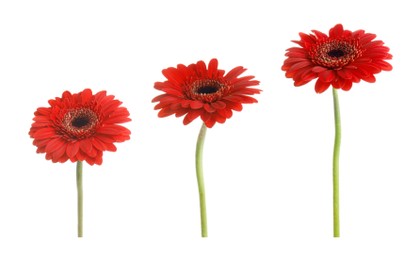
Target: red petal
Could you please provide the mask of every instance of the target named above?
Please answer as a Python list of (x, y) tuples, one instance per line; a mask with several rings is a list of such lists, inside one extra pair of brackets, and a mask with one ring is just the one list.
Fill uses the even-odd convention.
[(258, 94), (262, 91), (261, 90), (252, 88), (247, 88), (243, 87), (245, 88), (237, 88), (230, 93), (232, 95), (251, 95)]
[(104, 90), (102, 91), (100, 91), (93, 96), (95, 96), (95, 100), (98, 102), (102, 102), (101, 101), (105, 96), (106, 98), (106, 91)]
[(334, 81), (332, 82), (332, 86), (337, 89), (341, 89), (343, 86), (345, 82), (345, 79), (339, 77)]
[(54, 128), (42, 128), (35, 132), (32, 137), (36, 139), (46, 139), (56, 137), (56, 133)]
[(117, 150), (116, 146), (112, 143), (107, 143), (107, 151), (112, 151), (113, 152), (117, 151)]
[(316, 73), (320, 73), (325, 71), (328, 70), (327, 68), (319, 66), (316, 66), (311, 69), (312, 71), (312, 72)]
[(210, 60), (208, 67), (208, 77), (211, 78), (217, 77), (217, 71), (218, 73), (217, 67), (218, 69), (218, 63), (217, 59), (214, 59)]
[[(308, 83), (309, 82), (311, 81), (309, 80), (297, 80), (299, 81), (295, 81), (294, 84), (295, 87), (299, 87), (304, 85)], [(314, 78), (316, 78), (315, 76)]]
[(65, 146), (65, 144), (62, 140), (61, 138), (54, 138), (49, 141), (45, 148), (45, 151), (48, 153), (52, 153), (57, 150), (61, 147)]
[(286, 52), (285, 56), (290, 57), (296, 57), (306, 58), (307, 60), (308, 55), (307, 51), (302, 48), (294, 47), (287, 49), (287, 54)]
[(35, 115), (40, 115), (49, 116), (51, 112), (51, 108), (40, 107), (40, 109), (39, 107), (35, 113)]
[(376, 80), (375, 76), (373, 75), (367, 75), (361, 79), (363, 80), (370, 83), (374, 83)]
[(85, 161), (90, 165), (94, 165), (95, 163), (95, 159), (91, 157), (87, 156), (83, 157), (85, 158), (84, 161)]
[(158, 116), (159, 117), (166, 117), (171, 115), (175, 113), (176, 112), (171, 109), (166, 107), (159, 111)]
[(195, 119), (200, 116), (201, 112), (200, 110), (192, 110), (184, 117), (183, 124), (186, 125), (190, 123)]
[(199, 109), (203, 107), (205, 105), (200, 101), (198, 101), (194, 100), (196, 101), (191, 101), (190, 104), (189, 104), (192, 109)]
[(116, 142), (122, 142), (126, 141), (130, 139), (130, 135), (129, 135), (130, 133), (126, 134), (125, 134), (114, 136), (113, 135), (113, 140)]
[(82, 100), (81, 104), (83, 105), (87, 103), (89, 100), (90, 102), (91, 96), (92, 98), (92, 93), (91, 89), (86, 89), (81, 92), (81, 102)]
[(352, 85), (352, 81), (350, 80), (346, 80), (344, 83), (343, 87), (342, 85), (342, 90), (343, 90), (347, 91), (351, 89)]
[(115, 145), (113, 144), (114, 140), (108, 136), (104, 135), (99, 135), (99, 134), (94, 137), (97, 139), (101, 142), (106, 146), (106, 150), (111, 151), (116, 151), (117, 149)]
[[(309, 35), (304, 33), (299, 33), (300, 38), (301, 36), (301, 41), (307, 43), (312, 44), (313, 42), (314, 44), (316, 40), (314, 36), (313, 35)], [(296, 43), (300, 44), (299, 42)]]
[(231, 83), (235, 85), (235, 88), (239, 86), (237, 85), (244, 85), (245, 82), (247, 86), (248, 85), (251, 86), (251, 85), (255, 85), (256, 82), (258, 86), (259, 81), (253, 80), (251, 79), (256, 78), (253, 76), (243, 76), (245, 77), (236, 78), (232, 80), (231, 79)]
[(129, 113), (127, 109), (123, 107), (119, 107), (121, 108), (116, 109), (113, 113), (109, 115), (109, 118), (108, 118), (103, 121), (105, 124), (118, 124), (128, 122), (132, 120), (129, 117), (130, 114)]
[(241, 74), (247, 70), (245, 69), (241, 66), (238, 67), (236, 67), (227, 73), (224, 78), (228, 81), (233, 80), (233, 79), (238, 77)]
[[(377, 37), (376, 36), (375, 34), (367, 33), (365, 34), (361, 37), (360, 38), (360, 42), (363, 46), (364, 45), (370, 42)], [(364, 47), (366, 47), (365, 45)]]
[(221, 101), (218, 101), (211, 104), (211, 106), (215, 109), (223, 109), (227, 106), (226, 105), (225, 103)]
[(214, 113), (213, 116), (216, 121), (216, 122), (220, 123), (224, 123), (226, 121), (226, 117), (224, 117), (217, 113)]
[(175, 85), (168, 81), (164, 82), (156, 82), (154, 86), (155, 89), (163, 91), (170, 95), (172, 95), (178, 97), (182, 97), (183, 95), (178, 85)]
[(98, 154), (95, 158), (95, 164), (100, 165), (102, 164), (103, 160), (102, 158), (103, 154), (101, 151), (98, 151)]
[(177, 117), (183, 116), (184, 115), (189, 112), (189, 109), (185, 109), (179, 108), (181, 109), (177, 109), (175, 115)]
[(374, 60), (374, 64), (378, 65), (382, 70), (387, 71), (391, 71), (392, 69), (392, 65), (385, 61), (380, 60), (376, 60), (375, 62)]
[(204, 122), (210, 119), (212, 114), (210, 113), (205, 112), (201, 113), (200, 117), (202, 120)]
[(185, 80), (181, 77), (183, 76), (179, 73), (178, 72), (176, 68), (171, 67), (171, 68), (166, 69), (162, 70), (162, 73), (168, 80), (177, 84), (180, 84)]
[(90, 155), (90, 154), (92, 150), (92, 144), (90, 140), (88, 139), (84, 139), (79, 142), (80, 146), (80, 149), (88, 155)]
[(190, 103), (193, 101), (189, 100), (182, 100), (181, 102), (181, 106), (184, 108), (190, 108)]
[(337, 25), (330, 29), (329, 34), (330, 37), (335, 37), (333, 38), (340, 37), (343, 33), (343, 26), (341, 24), (337, 24)]
[(322, 81), (319, 79), (316, 81), (315, 88), (316, 93), (322, 93), (328, 89), (331, 83), (330, 82), (326, 82)]
[(79, 152), (76, 154), (75, 158), (79, 161), (84, 161), (86, 158), (87, 157), (86, 154), (84, 154), (80, 149)]
[(323, 72), (318, 75), (320, 80), (322, 80), (324, 82), (329, 82), (333, 81), (333, 80), (335, 77), (335, 72), (334, 72), (331, 70), (327, 70)]
[(206, 103), (205, 105), (204, 103), (204, 108), (207, 112), (212, 113), (216, 111), (216, 109), (212, 106), (210, 104)]
[(211, 128), (215, 125), (216, 122), (214, 118), (210, 117), (212, 118), (210, 118), (206, 121), (204, 122), (206, 126), (206, 127)]
[(287, 58), (284, 62), (285, 66), (287, 64), (291, 64), (291, 65), (295, 63), (303, 61), (307, 61), (307, 58), (297, 57), (291, 57)]
[(249, 96), (241, 95), (233, 95), (235, 96), (230, 96), (224, 97), (224, 100), (233, 101), (233, 102), (248, 103), (257, 103), (258, 101), (256, 99)]
[(197, 76), (201, 77), (205, 77), (207, 76), (207, 72), (206, 63), (205, 65), (204, 61), (198, 61), (195, 66), (196, 68), (196, 70)]
[(340, 69), (342, 70), (337, 70), (337, 72), (338, 76), (344, 79), (351, 79), (353, 76), (352, 71), (348, 69)]
[(118, 125), (105, 125), (97, 130), (97, 133), (107, 135), (117, 135), (130, 133), (130, 131), (126, 128), (122, 126)]
[(312, 30), (312, 32), (316, 35), (318, 39), (323, 39), (328, 37), (327, 35), (321, 32), (316, 30)]
[(232, 110), (225, 108), (227, 109), (222, 109), (217, 111), (220, 115), (225, 117), (226, 118), (231, 118), (232, 115), (232, 113), (233, 115)]
[(68, 143), (66, 150), (66, 153), (69, 158), (71, 158), (75, 157), (75, 156), (79, 151), (79, 142), (75, 142), (71, 143)]
[(289, 68), (288, 71), (293, 71), (304, 68), (305, 67), (312, 65), (312, 62), (311, 62), (307, 60), (302, 62), (296, 63)]
[(107, 146), (101, 141), (96, 138), (92, 138), (91, 140), (92, 144), (97, 150), (102, 151), (107, 150)]
[(226, 103), (227, 107), (227, 108), (237, 111), (241, 111), (243, 107), (241, 103), (229, 101), (227, 100), (223, 101)]
[(318, 75), (314, 73), (309, 73), (305, 75), (302, 75), (301, 80), (307, 82), (308, 82), (318, 77)]
[(40, 139), (34, 139), (33, 144), (34, 145), (38, 147), (45, 147), (48, 143), (51, 140), (47, 139), (38, 140)]
[(67, 160), (68, 158), (65, 153), (66, 153), (66, 150), (67, 146), (65, 145), (63, 145), (58, 148), (58, 149), (53, 152), (52, 156), (53, 160), (56, 160), (58, 162), (63, 162)]

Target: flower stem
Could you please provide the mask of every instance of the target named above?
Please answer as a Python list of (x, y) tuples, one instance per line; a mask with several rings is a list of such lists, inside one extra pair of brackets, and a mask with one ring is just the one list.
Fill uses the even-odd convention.
[(82, 161), (77, 161), (76, 173), (77, 191), (77, 200), (78, 220), (78, 237), (83, 237), (83, 193), (82, 174), (83, 166)]
[(340, 112), (338, 96), (336, 88), (332, 88), (333, 90), (334, 109), (335, 129), (335, 139), (334, 143), (333, 162), (333, 219), (334, 233), (334, 237), (340, 237), (340, 228), (339, 205), (339, 159), (341, 139), (341, 125)]
[(204, 122), (199, 133), (196, 146), (196, 171), (199, 193), (200, 204), (201, 226), (201, 233), (202, 237), (206, 237), (208, 236), (207, 231), (207, 217), (206, 208), (205, 189), (203, 173), (202, 160), (204, 142), (207, 128)]

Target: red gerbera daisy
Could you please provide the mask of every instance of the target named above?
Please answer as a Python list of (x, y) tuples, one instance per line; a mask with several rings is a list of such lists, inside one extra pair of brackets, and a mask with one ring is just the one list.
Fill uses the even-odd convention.
[(126, 128), (117, 124), (131, 121), (128, 110), (124, 107), (119, 106), (123, 103), (114, 99), (114, 95), (106, 95), (106, 91), (101, 91), (94, 95), (90, 89), (86, 89), (81, 92), (76, 94), (72, 94), (68, 91), (63, 92), (62, 97), (49, 100), (50, 107), (39, 107), (35, 113), (34, 122), (28, 134), (34, 139), (33, 144), (38, 147), (37, 153), (46, 153), (46, 159), (56, 162), (64, 162), (68, 160), (73, 162), (80, 161), (85, 161), (91, 165), (96, 164), (100, 165), (102, 162), (103, 151), (117, 151), (114, 142), (122, 142), (130, 139), (130, 131)]
[(255, 103), (258, 101), (248, 95), (259, 94), (261, 90), (249, 87), (259, 85), (259, 81), (253, 80), (254, 76), (238, 77), (247, 70), (240, 66), (233, 69), (225, 75), (224, 70), (218, 69), (218, 63), (217, 59), (213, 59), (209, 62), (208, 69), (203, 61), (199, 61), (195, 64), (191, 64), (187, 66), (180, 64), (175, 68), (171, 67), (163, 70), (162, 73), (167, 79), (167, 81), (155, 83), (154, 87), (166, 93), (153, 98), (152, 102), (159, 102), (155, 107), (156, 110), (161, 109), (158, 114), (159, 117), (166, 117), (173, 114), (177, 117), (185, 116), (183, 123), (187, 125), (199, 116), (208, 128), (213, 127), (216, 122), (223, 123), (232, 116), (232, 110), (241, 111), (243, 103)]
[(286, 77), (293, 78), (295, 86), (301, 86), (317, 78), (315, 89), (316, 93), (321, 93), (328, 89), (330, 85), (337, 89), (350, 90), (353, 82), (357, 83), (361, 80), (371, 83), (375, 82), (374, 74), (384, 71), (389, 71), (393, 68), (389, 63), (384, 61), (392, 58), (388, 47), (384, 46), (384, 42), (378, 40), (372, 41), (376, 38), (375, 34), (367, 33), (363, 30), (359, 30), (352, 32), (348, 30), (344, 30), (342, 24), (338, 24), (329, 30), (329, 36), (316, 30), (312, 30), (313, 34), (308, 34), (300, 33), (301, 41), (292, 41), (302, 46), (289, 48), (286, 54), (287, 58), (284, 62), (282, 70), (286, 71)]

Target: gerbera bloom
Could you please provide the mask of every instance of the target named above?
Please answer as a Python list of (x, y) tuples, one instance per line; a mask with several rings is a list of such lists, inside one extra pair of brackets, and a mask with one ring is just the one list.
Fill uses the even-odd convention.
[(301, 46), (289, 48), (286, 54), (287, 58), (284, 62), (282, 68), (286, 73), (286, 78), (293, 78), (295, 86), (301, 86), (317, 78), (315, 85), (315, 92), (321, 93), (328, 89), (330, 85), (337, 89), (350, 90), (352, 86), (353, 82), (357, 83), (361, 80), (371, 83), (375, 82), (375, 76), (373, 75), (383, 71), (389, 71), (393, 68), (386, 60), (392, 59), (392, 55), (388, 53), (390, 48), (383, 46), (384, 42), (375, 39), (375, 34), (367, 33), (363, 30), (352, 31), (344, 30), (342, 24), (338, 24), (329, 30), (329, 36), (316, 30), (312, 30), (313, 34), (300, 33), (301, 40), (294, 42)]
[(191, 64), (187, 66), (180, 64), (175, 68), (171, 67), (161, 71), (167, 80), (163, 82), (156, 82), (154, 87), (166, 93), (153, 98), (152, 102), (160, 102), (155, 106), (155, 110), (161, 109), (158, 114), (159, 117), (165, 117), (175, 114), (176, 117), (185, 116), (183, 122), (186, 126), (195, 119), (201, 116), (203, 123), (197, 139), (196, 152), (196, 171), (199, 194), (201, 223), (201, 233), (202, 237), (208, 237), (207, 226), (207, 216), (202, 160), (204, 142), (207, 129), (213, 127), (216, 122), (223, 123), (232, 116), (232, 110), (241, 111), (243, 103), (255, 103), (258, 101), (248, 95), (260, 94), (260, 89), (250, 88), (253, 86), (259, 85), (259, 81), (253, 80), (255, 76), (249, 76), (239, 77), (246, 69), (240, 66), (233, 69), (225, 75), (224, 70), (218, 69), (218, 63), (217, 59), (212, 59), (209, 63), (207, 68), (203, 61), (199, 61), (195, 64)]
[(69, 160), (73, 162), (80, 161), (85, 161), (91, 165), (96, 164), (100, 165), (102, 162), (103, 151), (116, 151), (116, 147), (113, 142), (122, 142), (130, 139), (130, 130), (118, 124), (130, 121), (128, 110), (124, 107), (119, 107), (123, 102), (114, 99), (114, 95), (107, 95), (105, 90), (93, 95), (91, 89), (86, 89), (81, 92), (76, 94), (72, 94), (68, 91), (63, 92), (62, 97), (49, 100), (50, 107), (41, 107), (36, 110), (33, 124), (29, 132), (30, 137), (34, 138), (33, 144), (38, 147), (36, 153), (46, 153), (46, 159), (61, 163)]
[(253, 80), (254, 76), (250, 76), (238, 77), (247, 70), (240, 66), (233, 69), (225, 75), (224, 70), (218, 69), (218, 63), (217, 59), (212, 59), (209, 63), (207, 68), (203, 61), (199, 61), (195, 64), (191, 64), (187, 66), (180, 64), (175, 68), (171, 67), (163, 70), (162, 73), (167, 79), (167, 81), (155, 83), (154, 87), (166, 93), (153, 98), (152, 102), (159, 102), (155, 107), (156, 111), (160, 109), (158, 117), (166, 117), (174, 114), (177, 118), (185, 115), (183, 122), (186, 126), (199, 116), (208, 128), (213, 127), (216, 122), (223, 123), (232, 116), (232, 110), (241, 111), (243, 103), (257, 103), (256, 99), (248, 95), (259, 94), (261, 90), (249, 87), (259, 85), (259, 81)]
[(354, 81), (357, 83), (361, 80), (372, 83), (375, 82), (375, 74), (383, 70), (387, 71), (392, 70), (392, 66), (384, 60), (392, 59), (392, 55), (388, 53), (389, 48), (384, 46), (383, 42), (378, 40), (372, 41), (377, 37), (374, 34), (366, 33), (362, 30), (358, 30), (354, 32), (344, 30), (342, 24), (338, 24), (329, 30), (329, 36), (316, 30), (311, 31), (315, 34), (309, 34), (300, 33), (301, 41), (293, 41), (301, 46), (288, 49), (286, 55), (288, 57), (284, 62), (282, 70), (286, 71), (286, 77), (293, 78), (295, 86), (300, 86), (305, 84), (316, 78), (315, 91), (321, 93), (327, 90), (331, 84), (332, 89), (334, 108), (335, 132), (333, 155), (333, 237), (340, 237), (340, 221), (339, 180), (339, 159), (341, 140), (341, 119), (337, 89), (350, 90)]

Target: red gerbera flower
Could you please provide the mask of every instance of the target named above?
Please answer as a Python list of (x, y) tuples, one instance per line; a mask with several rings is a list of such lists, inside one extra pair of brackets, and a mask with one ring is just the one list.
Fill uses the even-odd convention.
[(130, 131), (126, 128), (117, 124), (131, 121), (128, 110), (124, 107), (119, 106), (123, 103), (114, 99), (114, 95), (106, 95), (106, 91), (101, 91), (94, 95), (90, 89), (86, 89), (81, 92), (76, 94), (72, 94), (68, 91), (63, 92), (62, 97), (49, 100), (50, 107), (39, 107), (35, 113), (34, 122), (28, 134), (34, 139), (33, 144), (38, 147), (37, 153), (46, 153), (46, 159), (56, 162), (64, 162), (68, 160), (73, 162), (80, 161), (85, 161), (91, 165), (96, 164), (100, 165), (102, 162), (103, 151), (117, 151), (114, 142), (122, 142), (130, 139)]
[(321, 93), (328, 89), (330, 85), (337, 89), (350, 90), (353, 82), (357, 83), (361, 80), (371, 83), (375, 82), (374, 74), (384, 71), (389, 71), (393, 68), (386, 60), (391, 59), (392, 55), (388, 53), (390, 48), (383, 46), (385, 43), (379, 40), (372, 41), (376, 38), (375, 34), (367, 33), (363, 30), (359, 30), (352, 32), (348, 30), (344, 30), (342, 24), (338, 24), (329, 30), (329, 36), (316, 30), (312, 30), (313, 34), (309, 34), (300, 33), (301, 41), (292, 41), (302, 46), (289, 48), (286, 54), (287, 58), (284, 62), (282, 70), (286, 71), (286, 77), (293, 78), (295, 86), (301, 86), (316, 78), (315, 91)]
[(158, 114), (159, 117), (166, 117), (173, 114), (177, 117), (185, 116), (183, 123), (187, 125), (199, 116), (208, 128), (213, 127), (216, 122), (223, 123), (232, 116), (232, 110), (241, 111), (243, 103), (255, 103), (258, 101), (248, 95), (259, 94), (261, 90), (249, 87), (259, 85), (259, 81), (253, 80), (254, 76), (238, 77), (247, 70), (240, 66), (233, 69), (225, 75), (224, 70), (218, 69), (218, 63), (217, 59), (213, 59), (209, 62), (208, 69), (203, 61), (199, 61), (195, 64), (191, 64), (187, 66), (180, 64), (175, 68), (171, 67), (162, 71), (163, 75), (168, 79), (164, 82), (156, 82), (154, 87), (166, 93), (153, 98), (152, 102), (159, 102), (155, 107), (156, 110), (161, 109)]

